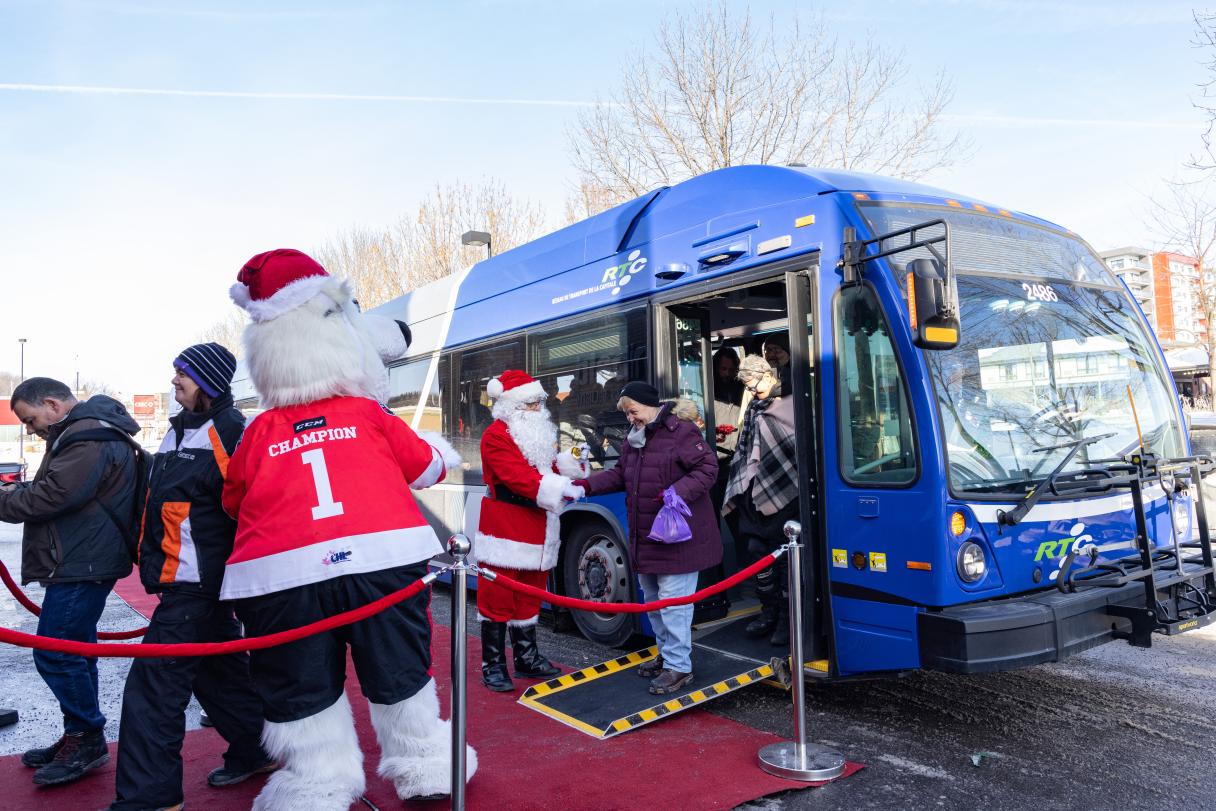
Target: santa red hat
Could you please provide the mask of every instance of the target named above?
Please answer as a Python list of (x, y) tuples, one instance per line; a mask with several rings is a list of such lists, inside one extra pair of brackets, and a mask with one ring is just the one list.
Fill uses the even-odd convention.
[(254, 322), (268, 321), (286, 313), (310, 300), (330, 281), (331, 277), (320, 264), (302, 252), (292, 249), (277, 249), (253, 256), (238, 273), (238, 282), (230, 288), (230, 295), (236, 304), (246, 310)]
[(522, 370), (506, 370), (496, 378), (491, 379), (488, 383), (486, 389), (488, 395), (495, 401), (496, 409), (501, 404), (516, 405), (537, 400), (547, 395), (539, 382)]

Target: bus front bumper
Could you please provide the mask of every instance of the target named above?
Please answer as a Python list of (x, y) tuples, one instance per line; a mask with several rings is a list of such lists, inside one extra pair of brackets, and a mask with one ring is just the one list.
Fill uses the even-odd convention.
[(1000, 671), (1060, 660), (1117, 638), (1125, 638), (1132, 628), (1131, 621), (1110, 606), (1118, 606), (1125, 609), (1145, 606), (1145, 592), (1142, 582), (1133, 582), (1114, 588), (1093, 587), (1066, 594), (1055, 588), (1005, 599), (940, 609), (925, 609), (918, 616), (919, 648), (922, 668), (957, 673), (979, 673)]

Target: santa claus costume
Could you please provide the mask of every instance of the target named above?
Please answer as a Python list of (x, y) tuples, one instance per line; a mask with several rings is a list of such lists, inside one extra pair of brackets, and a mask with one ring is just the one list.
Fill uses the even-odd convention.
[[(557, 428), (543, 405), (546, 395), (540, 383), (522, 371), (510, 369), (488, 383), (487, 392), (494, 401), (492, 412), (495, 420), (484, 432), (480, 445), (483, 475), (487, 491), (482, 503), (472, 553), (475, 560), (483, 568), (541, 589), (545, 588), (549, 570), (557, 564), (560, 541), (560, 513), (567, 499), (582, 498), (582, 489), (571, 485), (571, 477), (587, 475), (587, 468), (569, 453), (557, 454)], [(541, 599), (515, 593), (487, 578), (479, 581), (477, 596), (483, 655), (483, 682), (492, 691), (505, 692), (513, 689), (505, 658), (506, 637), (509, 630), (516, 677), (551, 678), (561, 672), (538, 651), (536, 628)]]
[[(234, 602), (249, 637), (298, 627), (360, 606), (405, 587), (425, 574), (427, 561), (443, 549), (409, 492), (441, 482), (453, 454), (440, 437), (422, 438), (380, 404), (388, 392), (383, 360), (405, 354), (409, 330), (389, 320), (361, 314), (346, 284), (330, 277), (320, 265), (299, 251), (279, 250), (255, 256), (241, 271), (231, 294), (253, 319), (245, 331), (246, 361), (266, 411), (253, 420), (228, 465), (222, 505), (238, 521), (233, 551), (227, 562), (220, 597)], [(283, 763), (254, 802), (254, 808), (276, 811), (345, 811), (365, 790), (362, 757), (344, 687), (348, 648), (381, 748), (379, 774), (392, 780), (402, 800), (449, 793), (451, 729), (440, 717), (430, 658), (429, 590), (362, 621), (252, 654), (250, 667), (266, 716), (262, 738), (267, 754)], [(477, 759), (470, 748), (468, 776), (474, 773)]]

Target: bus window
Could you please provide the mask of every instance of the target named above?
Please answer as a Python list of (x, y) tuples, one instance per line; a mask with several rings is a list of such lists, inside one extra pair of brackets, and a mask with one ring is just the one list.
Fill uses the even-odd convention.
[(627, 421), (616, 406), (622, 386), (631, 379), (645, 379), (646, 336), (644, 308), (635, 308), (629, 311), (602, 315), (528, 336), (529, 373), (538, 379), (549, 395), (547, 405), (557, 424), (561, 449), (566, 450), (578, 443), (586, 442), (591, 450), (591, 468), (596, 469), (613, 466), (620, 453), (620, 445), (628, 431)]
[[(412, 425), (432, 361), (429, 357), (390, 368), (390, 398), (387, 404), (390, 409), (407, 423)], [(417, 428), (418, 430), (439, 432), (443, 431), (440, 391), (440, 377), (437, 371), (431, 383)]]
[(447, 437), (463, 460), (462, 470), (450, 470), (445, 480), (449, 483), (477, 484), (481, 482), (480, 441), (483, 432), (493, 421), (490, 398), (486, 392), (488, 381), (506, 370), (521, 368), (523, 359), (522, 338), (511, 338), (487, 347), (462, 352), (453, 359), (454, 377), (456, 384), (451, 427)]
[(887, 325), (874, 292), (867, 286), (856, 286), (844, 290), (837, 299), (836, 314), (837, 377), (840, 448), (842, 476), (848, 481), (857, 484), (903, 484), (911, 482), (916, 474), (915, 451), (907, 397)]

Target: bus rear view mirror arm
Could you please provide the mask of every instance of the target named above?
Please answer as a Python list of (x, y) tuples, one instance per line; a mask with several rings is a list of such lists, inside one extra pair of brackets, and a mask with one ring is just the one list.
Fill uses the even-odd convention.
[[(868, 240), (857, 240), (855, 228), (846, 228), (844, 234), (843, 257), (841, 261), (844, 286), (860, 284), (864, 263), (918, 249), (925, 249), (933, 257), (914, 259), (908, 264), (906, 286), (908, 309), (908, 323), (916, 346), (926, 349), (951, 349), (957, 345), (960, 333), (959, 309), (955, 276), (951, 259), (949, 224), (945, 220), (937, 219), (889, 232)], [(884, 243), (903, 237), (906, 243), (884, 249)], [(939, 229), (940, 233), (927, 236), (922, 232)]]

